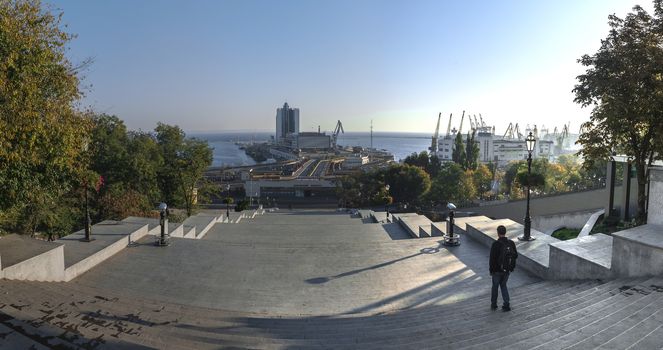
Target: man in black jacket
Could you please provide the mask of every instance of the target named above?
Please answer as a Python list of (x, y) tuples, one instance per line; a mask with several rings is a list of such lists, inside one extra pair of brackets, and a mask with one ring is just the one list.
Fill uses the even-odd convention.
[(492, 279), (491, 304), (491, 310), (497, 310), (498, 285), (501, 290), (503, 301), (502, 311), (510, 311), (509, 296), (507, 285), (510, 272), (512, 272), (515, 266), (515, 261), (517, 254), (515, 243), (506, 237), (506, 229), (504, 225), (497, 226), (498, 240), (493, 243), (491, 248), (489, 264), (489, 268)]

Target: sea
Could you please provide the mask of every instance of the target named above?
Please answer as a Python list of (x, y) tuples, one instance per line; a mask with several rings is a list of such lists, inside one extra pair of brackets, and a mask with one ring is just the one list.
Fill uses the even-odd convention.
[[(201, 133), (188, 135), (206, 140), (213, 149), (213, 166), (240, 166), (257, 164), (254, 160), (245, 154), (244, 150), (240, 149), (240, 145), (244, 143), (269, 141), (274, 134), (266, 132), (229, 132), (225, 133)], [(388, 132), (373, 132), (372, 143), (373, 148), (383, 149), (393, 154), (396, 161), (405, 159), (408, 155), (428, 150), (431, 143), (431, 134), (423, 133)], [(369, 132), (348, 132), (339, 135), (337, 143), (341, 146), (354, 146), (371, 147), (371, 136)]]

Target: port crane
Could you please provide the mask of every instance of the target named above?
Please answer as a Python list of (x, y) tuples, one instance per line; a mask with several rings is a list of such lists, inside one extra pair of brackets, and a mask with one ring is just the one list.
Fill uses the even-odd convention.
[(331, 136), (332, 136), (332, 149), (335, 150), (337, 149), (337, 139), (339, 132), (344, 133), (343, 125), (342, 124), (340, 120), (338, 120), (335, 128)]
[[(463, 111), (459, 128), (458, 133), (462, 133), (463, 124), (464, 120), (465, 111)], [(471, 122), (471, 119), (470, 120)]]
[(518, 123), (514, 124), (510, 122), (505, 133), (503, 137), (505, 139), (518, 139), (518, 140), (522, 139), (522, 135), (520, 131)]
[(450, 113), (449, 122), (448, 121), (448, 126), (446, 134), (448, 136), (450, 136), (451, 130), (452, 114), (453, 113)]
[(441, 116), (441, 111), (438, 116), (437, 124), (434, 135), (432, 136), (431, 147), (430, 145), (429, 149), (431, 152), (431, 154), (436, 154), (438, 150), (438, 143), (439, 131)]

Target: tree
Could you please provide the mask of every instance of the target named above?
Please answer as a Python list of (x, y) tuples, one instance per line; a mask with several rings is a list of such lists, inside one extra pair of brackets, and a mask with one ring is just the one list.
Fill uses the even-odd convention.
[(663, 134), (663, 0), (654, 0), (655, 15), (653, 17), (639, 6), (635, 6), (632, 12), (622, 19), (614, 15), (609, 16), (610, 32), (595, 54), (582, 56), (578, 61), (587, 68), (584, 74), (577, 77), (579, 83), (574, 87), (575, 101), (584, 107), (592, 106), (590, 121), (583, 124), (583, 129), (578, 142), (584, 147), (580, 152), (589, 162), (607, 160), (613, 150), (632, 158), (637, 174), (638, 219), (641, 223), (645, 218), (646, 193), (645, 188), (650, 166), (655, 159), (663, 155), (661, 141)]
[(419, 167), (423, 169), (424, 169), (428, 168), (429, 164), (429, 155), (427, 151), (423, 151), (418, 154), (416, 152), (411, 154), (412, 155), (407, 156), (403, 162), (406, 164)]
[(0, 210), (15, 213), (5, 217), (22, 217), (33, 223), (25, 227), (24, 233), (33, 233), (40, 227), (52, 226), (50, 211), (53, 203), (60, 205), (73, 187), (86, 164), (83, 147), (90, 125), (89, 119), (72, 108), (81, 95), (78, 74), (81, 67), (73, 66), (65, 55), (67, 45), (73, 36), (60, 30), (60, 16), (42, 8), (39, 1), (1, 1), (0, 6), (0, 79)]
[(448, 162), (443, 164), (439, 174), (433, 179), (430, 191), (426, 197), (435, 204), (444, 204), (448, 202), (464, 203), (470, 201), (476, 197), (476, 190), (471, 175), (464, 170), (461, 165), (453, 162)]
[(209, 185), (203, 178), (204, 171), (212, 164), (212, 150), (206, 141), (193, 138), (185, 138), (184, 132), (178, 127), (159, 123), (156, 129), (156, 136), (163, 158), (163, 165), (157, 174), (162, 195), (169, 205), (185, 207), (187, 215), (191, 216), (196, 203), (205, 199), (209, 194)]
[(425, 171), (418, 167), (413, 166), (407, 165), (395, 165), (388, 168), (384, 176), (384, 182), (390, 186), (389, 192), (395, 202), (410, 203), (414, 203), (430, 189), (431, 183), (430, 176)]
[(426, 151), (423, 151), (418, 154), (413, 153), (405, 158), (404, 163), (410, 165), (419, 167), (423, 169), (432, 177), (436, 176), (439, 172), (441, 166), (441, 162), (437, 156), (430, 154)]
[(456, 136), (452, 153), (452, 161), (463, 166), (466, 164), (466, 147), (464, 147), (461, 133), (457, 133)]
[(475, 140), (476, 130), (473, 130), (471, 136), (469, 132), (467, 135), (465, 157), (465, 162), (463, 166), (465, 170), (474, 170), (477, 168), (479, 155), (479, 147)]
[(472, 178), (474, 186), (476, 189), (480, 198), (482, 198), (492, 189), (492, 185), (493, 175), (491, 171), (487, 165), (483, 164), (478, 164), (477, 168), (472, 173)]

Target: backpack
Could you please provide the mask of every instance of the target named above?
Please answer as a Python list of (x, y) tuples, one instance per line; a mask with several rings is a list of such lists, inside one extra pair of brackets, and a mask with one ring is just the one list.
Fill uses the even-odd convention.
[(516, 264), (516, 260), (517, 256), (514, 250), (514, 245), (510, 242), (506, 243), (500, 242), (503, 246), (500, 252), (499, 261), (499, 267), (501, 271), (506, 272), (510, 272), (514, 271)]

